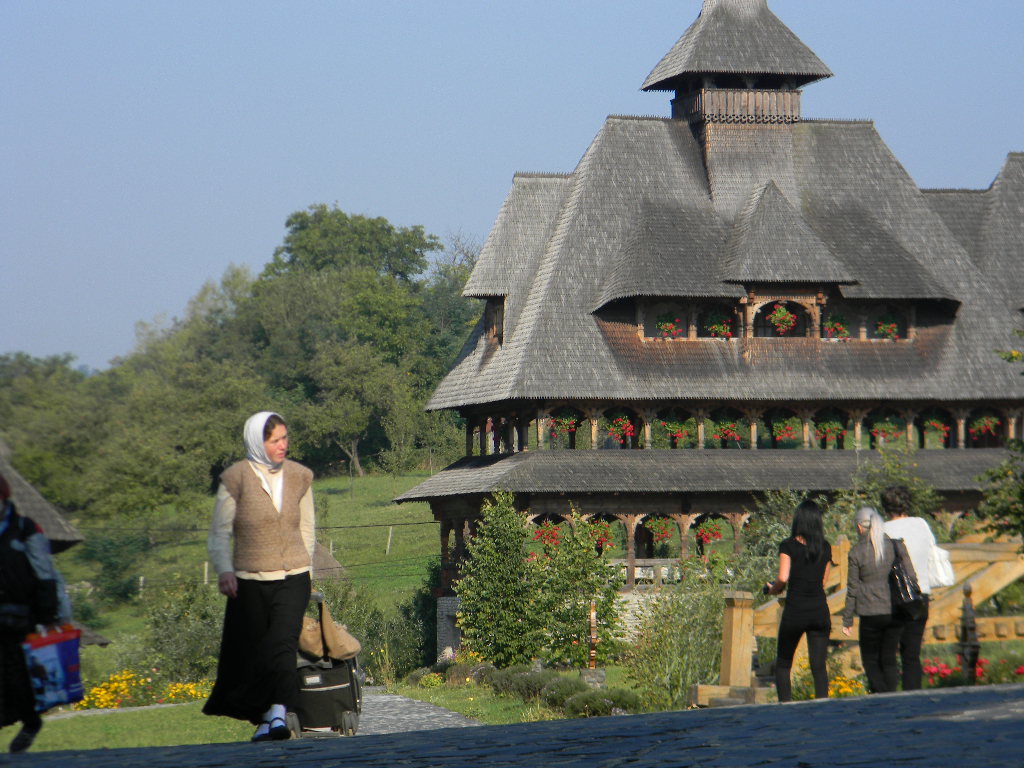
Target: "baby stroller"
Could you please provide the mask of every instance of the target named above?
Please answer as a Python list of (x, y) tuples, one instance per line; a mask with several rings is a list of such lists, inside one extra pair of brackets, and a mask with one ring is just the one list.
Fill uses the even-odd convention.
[(358, 641), (334, 623), (320, 593), (313, 593), (310, 600), (318, 605), (319, 620), (310, 618), (305, 620), (297, 661), (297, 671), (300, 693), (295, 709), (287, 713), (287, 723), (293, 738), (309, 738), (356, 735), (361, 708), (361, 685), (364, 675), (358, 664), (357, 655), (360, 648)]

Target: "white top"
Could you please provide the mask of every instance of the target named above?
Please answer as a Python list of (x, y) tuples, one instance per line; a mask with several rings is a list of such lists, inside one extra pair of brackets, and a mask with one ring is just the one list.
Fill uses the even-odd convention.
[(931, 585), (929, 579), (929, 561), (932, 548), (937, 544), (929, 524), (922, 518), (909, 516), (886, 521), (884, 525), (885, 532), (891, 539), (903, 539), (906, 546), (916, 573), (919, 586), (923, 594), (931, 594)]

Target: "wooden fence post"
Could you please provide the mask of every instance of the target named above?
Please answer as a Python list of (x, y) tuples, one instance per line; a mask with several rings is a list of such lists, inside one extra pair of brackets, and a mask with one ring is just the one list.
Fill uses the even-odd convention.
[(750, 686), (752, 675), (752, 657), (754, 649), (753, 612), (753, 593), (742, 591), (725, 592), (725, 609), (722, 634), (722, 653), (720, 671), (720, 686)]

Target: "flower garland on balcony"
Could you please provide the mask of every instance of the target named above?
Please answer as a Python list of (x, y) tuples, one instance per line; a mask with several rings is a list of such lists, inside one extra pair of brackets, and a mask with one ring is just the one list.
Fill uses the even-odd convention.
[(796, 431), (799, 423), (797, 419), (792, 418), (782, 422), (774, 422), (772, 425), (772, 431), (773, 437), (777, 440), (790, 440), (795, 441), (799, 439)]
[(948, 439), (952, 428), (937, 418), (931, 418), (924, 421), (923, 425), (927, 434), (941, 435), (940, 439), (944, 442)]
[(890, 419), (885, 419), (874, 423), (870, 431), (871, 435), (878, 439), (890, 440), (899, 438), (904, 434), (904, 430), (894, 421)]
[(899, 339), (899, 322), (897, 318), (890, 314), (886, 314), (878, 319), (875, 330), (875, 334), (877, 337), (895, 341)]
[(723, 338), (733, 338), (732, 324), (733, 320), (721, 312), (716, 311), (710, 313), (706, 319), (705, 329), (712, 337)]
[(786, 334), (794, 328), (797, 322), (797, 318), (795, 314), (791, 312), (781, 303), (777, 303), (768, 317), (769, 321), (775, 329), (776, 333), (781, 336)]
[(716, 440), (736, 441), (739, 444), (742, 438), (739, 431), (740, 428), (738, 422), (716, 422), (714, 425), (712, 438)]
[(713, 520), (706, 520), (697, 527), (695, 534), (695, 538), (701, 541), (705, 545), (709, 544), (712, 540), (721, 540), (723, 535), (720, 524)]
[(848, 339), (850, 335), (848, 325), (844, 316), (836, 314), (829, 314), (822, 326), (826, 334), (827, 338)]
[(560, 436), (575, 433), (581, 420), (575, 413), (568, 409), (561, 409), (552, 415), (550, 424), (549, 433), (552, 439), (556, 439)]
[(624, 445), (627, 439), (636, 436), (636, 428), (629, 418), (624, 414), (613, 414), (610, 418), (611, 423), (607, 434), (618, 441), (620, 445)]
[(835, 420), (828, 420), (815, 424), (815, 435), (818, 440), (823, 440), (827, 443), (837, 442), (839, 438), (846, 436), (848, 431), (842, 422)]
[(612, 549), (615, 545), (612, 539), (611, 527), (609, 521), (597, 519), (589, 522), (587, 530), (596, 547), (601, 551)]
[(654, 543), (658, 543), (672, 538), (675, 525), (671, 520), (663, 517), (651, 517), (646, 519), (643, 523), (644, 528), (648, 530), (652, 535)]
[(670, 314), (663, 314), (658, 316), (656, 323), (656, 327), (661, 333), (663, 338), (676, 338), (687, 333), (687, 328), (681, 319)]
[(968, 428), (968, 432), (972, 439), (976, 441), (987, 435), (994, 437), (998, 436), (998, 428), (1001, 422), (998, 417), (992, 416), (982, 416), (972, 421)]
[(550, 521), (546, 521), (536, 528), (533, 537), (533, 541), (541, 541), (545, 547), (558, 547), (560, 543), (560, 533), (561, 535), (560, 525), (555, 524)]

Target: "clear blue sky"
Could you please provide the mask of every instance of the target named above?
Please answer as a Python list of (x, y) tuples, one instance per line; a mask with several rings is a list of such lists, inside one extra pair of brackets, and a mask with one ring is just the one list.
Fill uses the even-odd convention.
[[(291, 212), (322, 202), (407, 225), (419, 224), (443, 238), (455, 232), (483, 241), (517, 171), (570, 172), (608, 114), (668, 115), (668, 93), (641, 94), (642, 80), (699, 13), (700, 0), (434, 0), (288, 0), (0, 0), (0, 269), (2, 293), (1, 353), (21, 351), (38, 356), (69, 352), (94, 369), (132, 350), (135, 322), (181, 315), (189, 298), (233, 263), (260, 269), (284, 236), (284, 221)], [(988, 188), (1009, 151), (1024, 151), (1024, 3), (1019, 0), (769, 0), (769, 5), (836, 74), (804, 90), (805, 116), (870, 119), (920, 186)]]

